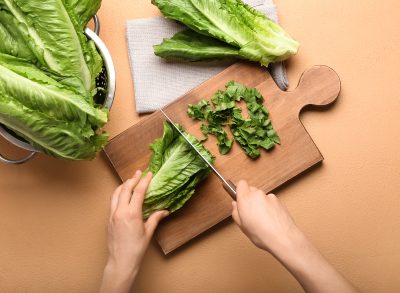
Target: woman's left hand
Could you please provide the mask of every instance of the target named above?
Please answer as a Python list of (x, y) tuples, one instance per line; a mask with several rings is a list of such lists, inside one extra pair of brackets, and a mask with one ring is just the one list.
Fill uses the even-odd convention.
[(108, 229), (108, 242), (109, 258), (105, 270), (102, 284), (100, 292), (129, 292), (131, 286), (139, 270), (141, 263), (150, 241), (159, 222), (170, 213), (167, 211), (159, 211), (152, 214), (146, 222), (143, 222), (142, 209), (145, 194), (152, 178), (152, 174), (149, 172), (141, 179), (142, 172), (137, 171), (133, 177), (117, 188), (112, 196), (111, 203), (110, 219)]

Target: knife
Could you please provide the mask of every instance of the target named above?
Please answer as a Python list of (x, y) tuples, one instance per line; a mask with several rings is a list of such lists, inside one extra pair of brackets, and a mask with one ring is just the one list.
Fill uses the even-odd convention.
[(226, 192), (235, 200), (236, 200), (236, 186), (229, 180), (224, 178), (217, 170), (200, 152), (190, 141), (185, 135), (176, 125), (166, 113), (161, 109), (160, 110), (163, 115), (164, 115), (167, 120), (174, 128), (185, 140), (203, 161), (212, 171), (220, 180), (222, 183), (222, 185)]
[(283, 91), (287, 91), (289, 86), (285, 64), (283, 61), (273, 63), (269, 64), (268, 69), (268, 71), (278, 87)]

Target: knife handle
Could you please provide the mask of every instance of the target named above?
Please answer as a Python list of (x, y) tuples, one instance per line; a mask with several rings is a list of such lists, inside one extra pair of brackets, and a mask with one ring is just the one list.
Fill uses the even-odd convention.
[(231, 196), (233, 200), (237, 200), (236, 199), (237, 192), (236, 194), (236, 188), (235, 184), (231, 183), (233, 182), (229, 180), (226, 181), (228, 182), (223, 182), (223, 187), (227, 193)]

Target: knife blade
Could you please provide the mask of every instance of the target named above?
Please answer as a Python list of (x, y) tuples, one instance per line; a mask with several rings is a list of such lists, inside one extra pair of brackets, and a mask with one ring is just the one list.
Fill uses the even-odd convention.
[(229, 180), (224, 178), (216, 168), (204, 157), (201, 153), (191, 142), (186, 136), (176, 125), (168, 115), (161, 109), (160, 110), (161, 112), (167, 120), (174, 128), (185, 140), (203, 161), (212, 171), (219, 179), (222, 183), (223, 187), (228, 194), (235, 200), (236, 200), (236, 186)]
[(268, 69), (268, 71), (278, 87), (283, 91), (287, 91), (289, 86), (286, 69), (284, 61), (280, 61), (273, 63), (269, 64)]

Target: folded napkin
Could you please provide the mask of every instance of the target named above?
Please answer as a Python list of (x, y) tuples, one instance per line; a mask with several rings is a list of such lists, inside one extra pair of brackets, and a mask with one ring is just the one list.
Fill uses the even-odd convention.
[[(169, 38), (186, 27), (174, 21), (168, 20), (162, 17), (153, 17), (144, 19), (130, 20), (127, 21), (127, 40), (131, 71), (133, 76), (136, 105), (136, 111), (140, 113), (153, 112), (171, 102), (184, 94), (201, 83), (207, 80), (221, 71), (231, 64), (231, 62), (221, 61), (193, 62), (188, 62), (168, 61), (162, 58), (155, 56), (153, 50), (153, 45), (161, 43), (164, 38)], [(273, 0), (244, 0), (247, 4), (264, 13), (272, 20), (277, 21), (277, 12)], [(271, 67), (281, 80), (285, 82), (284, 72), (281, 72), (283, 67), (279, 64)]]

